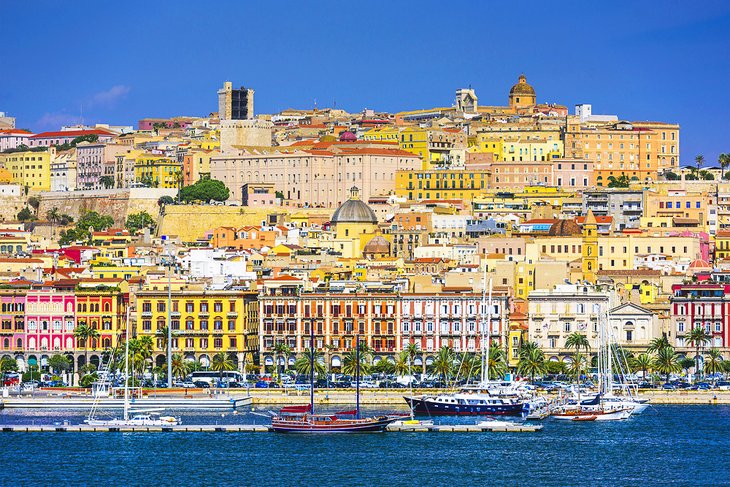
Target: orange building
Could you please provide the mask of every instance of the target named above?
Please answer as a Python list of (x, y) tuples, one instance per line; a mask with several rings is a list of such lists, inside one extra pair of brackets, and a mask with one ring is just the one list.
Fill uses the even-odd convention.
[(275, 229), (268, 229), (252, 226), (247, 226), (242, 228), (226, 227), (219, 227), (214, 230), (211, 243), (214, 247), (219, 248), (252, 249), (260, 249), (263, 247), (275, 247), (278, 233)]

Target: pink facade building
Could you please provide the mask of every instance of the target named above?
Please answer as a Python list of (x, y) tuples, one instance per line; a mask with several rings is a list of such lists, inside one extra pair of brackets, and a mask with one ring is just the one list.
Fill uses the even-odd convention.
[(8, 289), (4, 290), (0, 290), (0, 355), (5, 356), (12, 357), (14, 353), (22, 353), (25, 345), (25, 325), (24, 321), (26, 294), (26, 289)]
[(72, 142), (76, 138), (81, 136), (94, 135), (98, 136), (98, 142), (103, 143), (111, 142), (115, 136), (113, 133), (103, 130), (97, 129), (91, 130), (74, 130), (51, 132), (45, 132), (30, 136), (28, 145), (31, 147), (48, 147)]
[(71, 352), (75, 351), (75, 340), (74, 336), (75, 324), (75, 303), (76, 299), (74, 293), (44, 290), (30, 290), (26, 296), (25, 309), (25, 326), (26, 330), (25, 349), (28, 353), (38, 352), (43, 355), (48, 354)]

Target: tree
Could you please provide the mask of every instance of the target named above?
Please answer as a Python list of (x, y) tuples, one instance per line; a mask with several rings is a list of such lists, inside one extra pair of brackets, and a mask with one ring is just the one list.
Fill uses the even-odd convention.
[(6, 356), (0, 359), (0, 372), (2, 375), (2, 384), (6, 383), (5, 382), (5, 377), (8, 372), (17, 372), (18, 366), (16, 360)]
[(587, 356), (582, 353), (578, 352), (573, 354), (573, 359), (570, 363), (568, 371), (571, 375), (575, 377), (576, 382), (580, 382), (580, 379), (583, 373), (586, 369), (588, 362)]
[(453, 371), (455, 362), (455, 354), (451, 348), (447, 346), (442, 346), (439, 350), (436, 357), (430, 367), (431, 368), (431, 372), (439, 376), (443, 382), (448, 383)]
[[(342, 363), (342, 372), (347, 375), (356, 375), (357, 369), (357, 352), (355, 349), (351, 349), (344, 357)], [(369, 371), (369, 359), (371, 355), (370, 348), (364, 343), (360, 343), (360, 351), (359, 355), (360, 361), (360, 375), (367, 374)]]
[(395, 373), (395, 363), (386, 359), (384, 359), (377, 362), (370, 370), (374, 373), (389, 375)]
[(716, 380), (715, 374), (720, 373), (723, 369), (723, 363), (721, 352), (716, 348), (711, 348), (708, 353), (704, 366), (704, 371), (705, 373), (713, 376), (713, 385)]
[(647, 372), (651, 369), (653, 362), (651, 356), (647, 353), (642, 353), (635, 357), (630, 363), (632, 367), (636, 370), (641, 370), (643, 379), (646, 380), (647, 376)]
[(36, 214), (40, 205), (40, 199), (34, 196), (32, 196), (28, 198), (28, 204), (33, 210)]
[(397, 376), (402, 377), (406, 375), (411, 371), (410, 362), (410, 358), (407, 350), (402, 350), (398, 355), (395, 362), (394, 367), (394, 372)]
[(586, 357), (580, 352), (583, 351), (588, 352), (590, 349), (590, 344), (586, 336), (577, 331), (567, 335), (565, 344), (566, 348), (574, 351), (573, 356), (573, 361), (571, 364), (571, 372), (577, 372), (576, 380), (579, 382), (581, 369), (581, 360), (587, 362)]
[(125, 227), (130, 233), (134, 234), (138, 233), (142, 229), (148, 227), (154, 230), (156, 224), (153, 218), (145, 211), (141, 211), (141, 212), (130, 214), (126, 220)]
[(695, 348), (695, 372), (696, 380), (699, 380), (700, 376), (700, 368), (699, 364), (700, 354), (700, 348), (711, 341), (711, 336), (701, 325), (694, 328), (687, 334), (686, 339), (689, 343), (692, 343)]
[(565, 362), (548, 360), (545, 364), (546, 372), (553, 375), (566, 374), (567, 370)]
[(223, 352), (219, 352), (214, 355), (212, 359), (211, 368), (213, 370), (219, 372), (219, 386), (222, 381), (224, 371), (231, 371), (235, 369), (235, 365), (230, 355)]
[(630, 183), (629, 177), (623, 172), (618, 178), (614, 176), (608, 176), (608, 188), (628, 188)]
[(725, 169), (730, 166), (730, 153), (721, 153), (718, 158), (718, 162), (721, 168), (722, 176), (721, 175), (722, 180), (727, 178), (727, 173), (726, 175)]
[(155, 336), (162, 342), (162, 346), (165, 350), (165, 357), (169, 357), (169, 352), (168, 331), (168, 327), (169, 326), (165, 325), (156, 331)]
[(699, 173), (699, 172), (701, 168), (704, 164), (705, 159), (703, 155), (697, 155), (695, 158), (696, 170), (695, 174)]
[(530, 377), (531, 382), (534, 382), (536, 376), (543, 375), (546, 371), (545, 359), (544, 352), (533, 342), (524, 342), (520, 348), (519, 355), (519, 360), (517, 368), (518, 373), (521, 375)]
[(699, 178), (699, 179), (704, 180), (714, 180), (714, 175), (708, 171), (706, 170), (702, 170), (698, 172)]
[(72, 363), (69, 357), (65, 355), (61, 354), (55, 354), (49, 358), (47, 363), (49, 368), (55, 373), (59, 373), (67, 371), (71, 369)]
[(106, 176), (102, 176), (99, 180), (100, 184), (104, 186), (105, 189), (109, 189), (114, 187), (115, 183), (115, 181), (114, 177), (109, 175), (104, 175)]
[(312, 357), (312, 351), (308, 348), (297, 358), (294, 364), (294, 368), (298, 374), (309, 376), (312, 372), (311, 363), (312, 358), (314, 358), (314, 373), (318, 375), (326, 373), (326, 368), (323, 362), (323, 353), (316, 350), (314, 352), (314, 357)]
[(660, 337), (658, 337), (651, 340), (647, 349), (647, 353), (651, 354), (653, 353), (657, 353), (666, 348), (672, 348), (665, 334)]
[(199, 201), (208, 202), (212, 200), (217, 201), (226, 201), (230, 195), (228, 188), (221, 181), (207, 178), (198, 181), (192, 185), (184, 187), (179, 191), (179, 199), (185, 202)]
[(171, 365), (172, 373), (173, 377), (177, 377), (181, 379), (185, 378), (189, 372), (190, 368), (190, 363), (184, 359), (182, 355), (177, 353), (172, 355), (171, 360)]
[(88, 358), (89, 348), (91, 340), (98, 339), (99, 335), (98, 330), (85, 324), (80, 324), (82, 325), (78, 325), (74, 331), (74, 335), (77, 341), (82, 341), (84, 345), (85, 349), (85, 366), (88, 366), (89, 364)]
[(82, 216), (76, 223), (75, 228), (66, 230), (61, 232), (61, 237), (59, 241), (62, 245), (67, 245), (76, 241), (82, 241), (87, 243), (91, 243), (91, 231), (101, 231), (112, 227), (114, 223), (113, 217), (100, 214), (94, 211), (89, 211)]
[(671, 171), (666, 171), (664, 174), (664, 178), (669, 181), (675, 181), (681, 179), (679, 175)]
[(668, 382), (670, 374), (673, 373), (679, 372), (681, 369), (678, 356), (673, 348), (670, 346), (668, 347), (662, 348), (657, 352), (652, 368), (661, 374), (665, 374), (666, 378), (666, 382)]
[(495, 378), (502, 378), (506, 372), (508, 367), (507, 366), (505, 352), (495, 341), (490, 348), (488, 360), (488, 376)]
[(678, 362), (681, 368), (685, 371), (685, 375), (689, 377), (689, 369), (695, 365), (695, 361), (693, 359), (689, 358), (683, 358), (678, 361)]
[(20, 210), (20, 211), (17, 215), (17, 219), (22, 222), (29, 221), (35, 219), (35, 215), (34, 214), (29, 207), (28, 208), (27, 206)]
[(170, 196), (165, 195), (165, 196), (160, 197), (158, 200), (158, 206), (163, 207), (169, 204), (173, 204), (175, 200)]
[[(277, 342), (274, 347), (274, 351), (276, 359), (275, 367), (277, 379), (280, 379), (283, 372), (287, 366), (287, 358), (291, 353), (291, 348), (283, 342)], [(283, 356), (284, 362), (283, 367), (280, 368), (280, 363)]]
[(54, 207), (46, 212), (46, 218), (52, 227), (52, 236), (55, 236), (55, 225), (57, 224), (61, 217), (58, 207)]

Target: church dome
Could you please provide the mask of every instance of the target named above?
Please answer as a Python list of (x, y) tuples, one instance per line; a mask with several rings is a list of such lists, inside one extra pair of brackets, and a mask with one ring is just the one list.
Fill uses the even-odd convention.
[(340, 134), (339, 139), (342, 142), (353, 142), (357, 141), (357, 136), (353, 133), (349, 131), (345, 131)]
[(364, 223), (377, 224), (378, 220), (375, 214), (369, 206), (359, 199), (359, 191), (357, 187), (351, 188), (351, 197), (340, 206), (334, 213), (331, 220), (331, 224), (346, 223)]
[(535, 96), (535, 90), (531, 85), (526, 82), (526, 78), (524, 74), (521, 74), (519, 78), (518, 83), (512, 86), (510, 90), (510, 95), (528, 95)]
[(388, 254), (390, 251), (390, 242), (381, 235), (376, 236), (367, 243), (363, 249), (363, 254)]
[(577, 236), (582, 234), (582, 231), (578, 224), (573, 220), (564, 220), (566, 219), (558, 221), (551, 226), (548, 232), (548, 236)]

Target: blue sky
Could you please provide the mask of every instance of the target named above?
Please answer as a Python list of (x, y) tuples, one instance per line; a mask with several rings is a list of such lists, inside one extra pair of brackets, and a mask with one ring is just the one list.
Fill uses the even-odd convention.
[(256, 89), (256, 112), (269, 113), (290, 107), (336, 106), (355, 112), (367, 108), (390, 111), (451, 105), (455, 88), (473, 85), (482, 104), (506, 104), (508, 90), (522, 71), (537, 91), (538, 101), (566, 104), (593, 103), (594, 113), (616, 114), (627, 120), (657, 120), (681, 123), (681, 164), (689, 164), (698, 153), (714, 164), (719, 152), (730, 152), (730, 2), (641, 1), (637, 2), (490, 2), (396, 1), (341, 2), (147, 1), (104, 2), (72, 1), (4, 2), (0, 19), (0, 110), (17, 117), (19, 126), (40, 132), (78, 121), (83, 110), (84, 121), (131, 125), (146, 116), (203, 115), (218, 109), (215, 92), (224, 80)]

